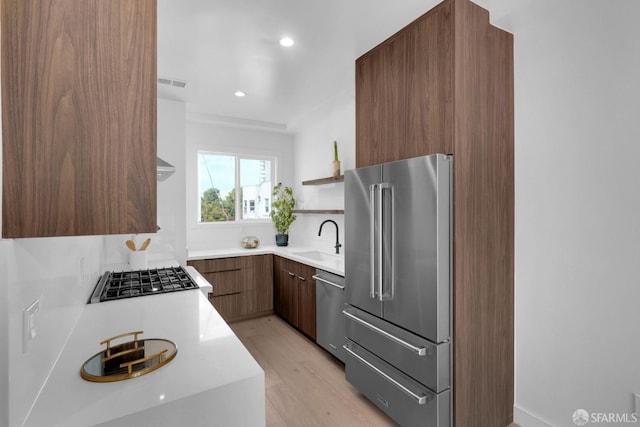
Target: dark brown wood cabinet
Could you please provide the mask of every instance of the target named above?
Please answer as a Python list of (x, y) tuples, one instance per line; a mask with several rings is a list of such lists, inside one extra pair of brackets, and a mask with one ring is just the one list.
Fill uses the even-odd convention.
[(314, 277), (316, 268), (274, 255), (274, 311), (281, 317), (286, 320), (302, 332), (315, 341), (316, 337), (316, 285)]
[(314, 277), (316, 268), (304, 264), (296, 263), (299, 284), (298, 307), (298, 328), (316, 342), (317, 337), (316, 330), (316, 285)]
[(356, 165), (360, 167), (435, 153), (453, 154), (453, 413), (455, 426), (507, 426), (513, 421), (514, 385), (514, 172), (513, 35), (490, 25), (487, 11), (468, 0), (446, 0), (361, 57), (356, 62)]
[(121, 234), (156, 232), (156, 19), (156, 0), (116, 0), (102, 1), (50, 0), (1, 0), (3, 170), (2, 237), (9, 238), (55, 236)]
[(197, 260), (188, 261), (188, 265), (194, 266), (212, 285), (214, 291), (209, 294), (210, 301), (226, 322), (232, 322), (273, 313), (273, 266), (272, 255), (267, 255), (260, 255), (213, 259)]
[(296, 274), (294, 271), (293, 261), (278, 256), (274, 256), (274, 310), (276, 314), (295, 326), (297, 326), (298, 320), (298, 307), (299, 289)]

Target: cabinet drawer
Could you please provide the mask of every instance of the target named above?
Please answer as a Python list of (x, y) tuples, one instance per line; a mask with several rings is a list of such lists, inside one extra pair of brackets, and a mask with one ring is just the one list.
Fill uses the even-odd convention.
[(209, 295), (210, 302), (227, 322), (237, 321), (261, 314), (267, 314), (273, 310), (273, 264), (272, 255), (268, 254), (213, 259), (191, 260), (187, 263), (195, 268), (211, 283), (213, 290)]
[(192, 260), (187, 263), (192, 266), (202, 274), (234, 270), (245, 268), (249, 260), (248, 257), (235, 257), (231, 258), (208, 259), (200, 260)]
[(449, 427), (451, 420), (451, 393), (448, 389), (438, 395), (352, 342), (347, 342), (344, 347), (346, 356), (345, 372), (347, 380), (378, 407), (403, 426), (440, 427)]
[(450, 343), (442, 343), (437, 345), (425, 339), (354, 307), (348, 306), (343, 312), (346, 319), (346, 336), (360, 346), (368, 350), (436, 392), (440, 392), (450, 387), (451, 383), (450, 374)]
[(239, 293), (243, 291), (247, 288), (246, 277), (245, 271), (238, 269), (234, 270), (231, 270), (219, 272), (205, 273), (203, 274), (207, 281), (212, 284), (213, 290), (212, 295), (217, 296)]

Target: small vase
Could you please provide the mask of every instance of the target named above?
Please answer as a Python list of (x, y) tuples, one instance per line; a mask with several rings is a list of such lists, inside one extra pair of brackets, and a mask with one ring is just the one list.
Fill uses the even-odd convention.
[(248, 249), (253, 249), (258, 247), (259, 245), (259, 240), (257, 237), (253, 236), (247, 236), (242, 239), (241, 244), (242, 247)]
[(340, 161), (336, 161), (338, 160), (332, 162), (333, 170), (333, 177), (339, 177), (340, 175)]
[(288, 234), (276, 234), (275, 237), (277, 246), (288, 246)]

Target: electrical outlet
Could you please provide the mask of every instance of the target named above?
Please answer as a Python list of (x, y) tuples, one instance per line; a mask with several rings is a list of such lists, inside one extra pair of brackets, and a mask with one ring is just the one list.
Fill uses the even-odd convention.
[(27, 353), (28, 351), (30, 341), (34, 340), (37, 334), (35, 318), (36, 313), (40, 310), (40, 299), (35, 299), (23, 312), (23, 353)]

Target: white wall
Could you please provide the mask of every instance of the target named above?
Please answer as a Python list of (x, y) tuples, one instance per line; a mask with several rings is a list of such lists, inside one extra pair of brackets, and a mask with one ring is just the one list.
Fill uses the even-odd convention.
[[(294, 191), (299, 209), (326, 209), (331, 210), (344, 209), (344, 183), (339, 183), (316, 186), (302, 186), (303, 181), (332, 176), (333, 140), (337, 141), (342, 174), (346, 170), (355, 168), (355, 94), (353, 88), (339, 93), (331, 100), (306, 115), (296, 124), (294, 167)], [(291, 239), (293, 243), (314, 247), (327, 252), (333, 252), (335, 243), (335, 227), (331, 224), (325, 224), (321, 237), (317, 236), (320, 225), (325, 218), (335, 220), (339, 227), (339, 241), (344, 245), (344, 215), (308, 214), (299, 214), (291, 229)], [(340, 254), (344, 253), (344, 246)]]
[(4, 427), (8, 426), (9, 418), (9, 317), (8, 296), (9, 282), (8, 273), (9, 269), (8, 262), (9, 254), (12, 247), (12, 241), (4, 240), (0, 239), (0, 427)]
[(168, 179), (157, 184), (158, 212), (158, 224), (160, 229), (149, 247), (150, 252), (154, 250), (154, 245), (161, 246), (157, 249), (171, 253), (173, 251), (174, 256), (180, 263), (185, 264), (186, 258), (186, 171), (188, 167), (186, 160), (186, 117), (185, 104), (181, 102), (158, 99), (158, 125), (157, 144), (158, 156), (176, 167), (176, 171)]
[(275, 229), (270, 219), (230, 223), (197, 224), (197, 151), (200, 149), (223, 152), (238, 152), (246, 154), (275, 156), (277, 161), (276, 180), (292, 187), (293, 179), (293, 135), (274, 131), (236, 127), (207, 120), (205, 115), (192, 116), (187, 112), (186, 191), (186, 207), (187, 247), (189, 251), (239, 247), (243, 236), (252, 235), (258, 237), (262, 245), (275, 245)]
[(573, 426), (572, 413), (579, 408), (592, 412), (633, 413), (632, 392), (640, 392), (640, 261), (640, 25), (640, 2), (629, 0), (612, 2), (593, 0), (573, 1), (555, 3), (531, 22), (514, 17), (511, 21), (515, 35), (516, 219), (516, 419), (524, 427), (544, 426)]

